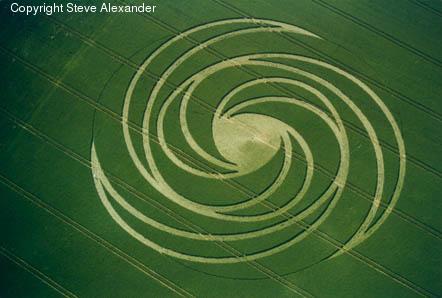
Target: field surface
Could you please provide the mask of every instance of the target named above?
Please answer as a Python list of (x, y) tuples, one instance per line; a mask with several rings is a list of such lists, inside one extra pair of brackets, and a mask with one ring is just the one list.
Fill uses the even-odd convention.
[(296, 1), (164, 0), (145, 4), (158, 5), (154, 13), (21, 15), (9, 13), (10, 1), (0, 1), (0, 274), (0, 297), (373, 297), (441, 297), (442, 291), (442, 5), (440, 1), (410, 0), (397, 1), (303, 0)]

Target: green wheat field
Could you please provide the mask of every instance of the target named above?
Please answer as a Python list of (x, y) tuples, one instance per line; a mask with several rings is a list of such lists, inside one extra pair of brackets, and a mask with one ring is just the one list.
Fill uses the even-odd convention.
[[(31, 16), (10, 12), (12, 0), (0, 1), (0, 227), (0, 297), (349, 297), (441, 297), (442, 289), (442, 2), (435, 0), (382, 1), (378, 0), (255, 0), (157, 0), (144, 4), (156, 6), (154, 13), (60, 13)], [(121, 0), (113, 5), (140, 5), (144, 2)], [(20, 4), (43, 4), (40, 0)]]

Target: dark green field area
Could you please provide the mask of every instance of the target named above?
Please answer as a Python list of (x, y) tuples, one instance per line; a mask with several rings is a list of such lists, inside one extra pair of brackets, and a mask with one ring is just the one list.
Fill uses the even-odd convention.
[(144, 2), (157, 7), (155, 13), (22, 15), (10, 13), (10, 1), (0, 1), (0, 126), (0, 297), (162, 297), (185, 296), (208, 297), (442, 297), (442, 3), (436, 0), (370, 1), (281, 0), (267, 1), (193, 0)]

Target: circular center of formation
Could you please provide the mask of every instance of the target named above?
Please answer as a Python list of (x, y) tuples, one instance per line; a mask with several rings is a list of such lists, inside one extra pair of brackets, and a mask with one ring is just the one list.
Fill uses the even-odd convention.
[(223, 117), (214, 121), (213, 130), (214, 141), (217, 148), (224, 158), (237, 166), (238, 170), (244, 174), (254, 171), (269, 162), (274, 156), (280, 148), (281, 141), (282, 123), (275, 119), (264, 115), (250, 114), (242, 114), (229, 118)]
[[(309, 40), (319, 46), (325, 43), (320, 37), (297, 26), (275, 21), (255, 19), (230, 19), (197, 26), (170, 39), (155, 50), (138, 68), (121, 98), (115, 98), (115, 91), (109, 92), (109, 102), (116, 106), (121, 103), (121, 121), (117, 127), (105, 119), (96, 119), (91, 155), (94, 183), (103, 206), (117, 224), (140, 243), (162, 254), (197, 264), (239, 264), (265, 258), (294, 269), (345, 253), (371, 236), (384, 222), (395, 206), (402, 188), (405, 172), (405, 147), (398, 125), (382, 100), (370, 87), (348, 72), (305, 53), (291, 44), (285, 46), (287, 38)], [(393, 167), (387, 167), (378, 134), (379, 128), (396, 142), (398, 154), (395, 158)], [(355, 200), (348, 183), (363, 178), (373, 196), (363, 202)], [(394, 188), (385, 189), (386, 170), (392, 173)], [(268, 50), (270, 43), (274, 49), (281, 45), (281, 51)], [(321, 229), (327, 230), (328, 238), (323, 236)], [(380, 123), (369, 120), (376, 117)], [(359, 150), (362, 143), (366, 150)]]

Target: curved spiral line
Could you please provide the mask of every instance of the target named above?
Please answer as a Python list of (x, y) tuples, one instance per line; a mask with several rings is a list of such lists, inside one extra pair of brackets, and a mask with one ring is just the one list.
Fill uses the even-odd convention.
[[(299, 27), (279, 22), (260, 19), (231, 19), (198, 26), (176, 36), (162, 45), (145, 60), (133, 77), (125, 95), (122, 117), (123, 136), (130, 156), (135, 166), (148, 183), (167, 198), (181, 207), (201, 215), (220, 220), (246, 223), (268, 220), (285, 214), (299, 203), (309, 188), (313, 176), (314, 158), (308, 144), (296, 129), (272, 117), (254, 113), (240, 112), (248, 107), (268, 103), (281, 103), (294, 105), (309, 111), (324, 121), (335, 136), (339, 146), (340, 160), (336, 177), (322, 195), (298, 213), (281, 222), (257, 230), (231, 234), (204, 234), (178, 229), (159, 222), (143, 214), (126, 201), (113, 187), (105, 175), (100, 163), (94, 140), (91, 150), (92, 171), (97, 192), (104, 206), (113, 219), (129, 234), (147, 246), (157, 251), (180, 259), (202, 263), (227, 264), (254, 260), (281, 252), (302, 240), (323, 223), (333, 210), (342, 195), (347, 179), (350, 163), (350, 154), (347, 134), (338, 112), (323, 93), (301, 81), (280, 77), (266, 77), (252, 80), (235, 87), (224, 96), (216, 108), (212, 121), (212, 132), (218, 131), (220, 126), (228, 123), (252, 132), (253, 139), (272, 150), (277, 150), (280, 145), (271, 143), (256, 132), (256, 128), (243, 119), (266, 120), (283, 143), (284, 158), (282, 166), (276, 178), (269, 187), (257, 195), (240, 202), (226, 205), (208, 205), (193, 201), (177, 193), (164, 179), (151, 151), (149, 135), (153, 106), (164, 84), (179, 66), (195, 54), (211, 45), (233, 37), (251, 33), (284, 31), (320, 39), (320, 37)], [(188, 103), (200, 83), (219, 71), (231, 67), (246, 66), (261, 66), (283, 70), (302, 76), (319, 84), (334, 94), (351, 109), (361, 122), (367, 132), (375, 153), (377, 168), (376, 190), (370, 210), (352, 237), (330, 257), (337, 256), (361, 243), (379, 228), (394, 208), (402, 189), (405, 175), (405, 145), (398, 126), (391, 113), (379, 97), (368, 86), (352, 75), (328, 63), (312, 58), (286, 53), (262, 53), (236, 57), (210, 65), (186, 79), (168, 96), (162, 105), (157, 118), (157, 133), (160, 145), (164, 153), (175, 165), (191, 174), (205, 178), (225, 180), (240, 176), (257, 169), (245, 167), (228, 159), (222, 160), (206, 152), (193, 137), (189, 128), (187, 118)], [(310, 216), (322, 206), (328, 204), (326, 208), (308, 228), (284, 242), (265, 250), (239, 256), (212, 257), (192, 255), (163, 247), (134, 230), (116, 211), (109, 200), (108, 195), (120, 206), (137, 219), (161, 231), (189, 239), (205, 241), (237, 241), (261, 237), (284, 229)], [(352, 100), (339, 89), (328, 81), (307, 71), (270, 60), (280, 58), (312, 64), (332, 71), (354, 83), (374, 101), (384, 114), (392, 127), (399, 151), (399, 173), (396, 185), (386, 210), (375, 220), (383, 196), (385, 175), (383, 152), (375, 131), (368, 119)], [(142, 74), (161, 53), (176, 42), (194, 33), (227, 24), (250, 24), (259, 28), (248, 28), (227, 32), (209, 39), (187, 51), (167, 67), (151, 91), (144, 114), (142, 129), (144, 151), (148, 166), (144, 166), (135, 150), (128, 127), (129, 112), (133, 93)], [(297, 194), (281, 207), (265, 213), (250, 215), (236, 215), (227, 213), (260, 205), (282, 185), (292, 164), (292, 138), (300, 145), (307, 163), (304, 182)], [(182, 94), (179, 113), (180, 126), (187, 143), (201, 158), (228, 171), (224, 173), (202, 171), (185, 163), (169, 148), (164, 131), (164, 120), (170, 106)], [(274, 83), (292, 85), (307, 91), (323, 103), (331, 115), (312, 105), (295, 98), (280, 96), (266, 96), (249, 99), (225, 110), (232, 98), (241, 91), (257, 85)]]

